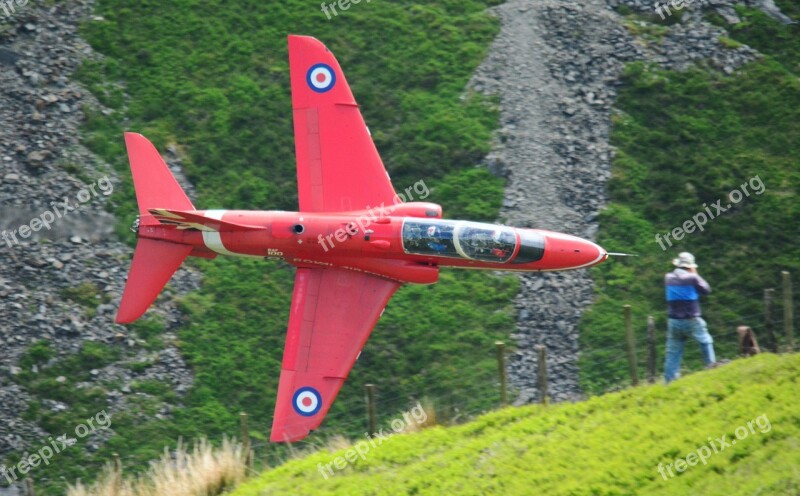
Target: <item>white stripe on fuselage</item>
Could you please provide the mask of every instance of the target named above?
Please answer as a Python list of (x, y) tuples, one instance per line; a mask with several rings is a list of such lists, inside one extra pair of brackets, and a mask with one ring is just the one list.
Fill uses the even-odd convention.
[[(202, 235), (205, 246), (209, 249), (219, 254), (234, 256), (253, 258), (262, 259), (263, 257), (255, 255), (242, 254), (229, 251), (222, 242), (220, 233), (216, 231), (203, 231)], [(205, 217), (217, 220), (221, 220), (227, 210), (207, 210), (203, 213)]]

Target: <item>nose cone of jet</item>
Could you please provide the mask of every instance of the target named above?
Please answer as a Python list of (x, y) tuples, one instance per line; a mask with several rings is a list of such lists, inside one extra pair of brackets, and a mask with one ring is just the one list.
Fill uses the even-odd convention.
[(577, 237), (560, 233), (552, 232), (546, 232), (546, 241), (545, 256), (541, 262), (552, 269), (573, 269), (589, 267), (596, 265), (606, 260), (609, 257), (607, 251), (598, 245), (590, 241)]

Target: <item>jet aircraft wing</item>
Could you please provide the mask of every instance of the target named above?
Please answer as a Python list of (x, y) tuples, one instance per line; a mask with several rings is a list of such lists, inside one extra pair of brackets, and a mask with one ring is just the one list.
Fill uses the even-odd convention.
[(341, 68), (333, 54), (319, 41), (311, 37), (290, 35), (289, 40), (289, 56), (300, 212), (340, 212), (366, 209), (384, 204), (390, 207), (396, 194)]
[(368, 274), (340, 268), (301, 268), (297, 270), (275, 412), (270, 439), (275, 442), (291, 442), (304, 438), (322, 422), (385, 307), (400, 283)]

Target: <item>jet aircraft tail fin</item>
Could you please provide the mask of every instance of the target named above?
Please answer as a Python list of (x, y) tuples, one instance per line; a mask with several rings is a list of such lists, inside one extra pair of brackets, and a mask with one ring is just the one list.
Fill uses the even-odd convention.
[[(128, 278), (116, 320), (119, 324), (130, 323), (138, 319), (152, 303), (184, 260), (193, 250), (193, 246), (140, 237), (137, 244)], [(125, 139), (140, 215), (140, 228), (160, 224), (148, 209), (172, 209), (194, 211), (194, 207), (154, 146), (143, 135), (125, 132)]]
[(150, 215), (149, 209), (170, 209), (186, 211), (195, 211), (194, 206), (181, 187), (152, 143), (139, 133), (125, 132), (125, 139), (142, 225), (154, 225), (159, 223)]

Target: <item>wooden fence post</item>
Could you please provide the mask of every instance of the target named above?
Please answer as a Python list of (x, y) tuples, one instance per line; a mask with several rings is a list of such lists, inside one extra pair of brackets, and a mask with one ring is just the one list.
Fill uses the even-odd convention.
[(794, 351), (793, 330), (793, 318), (794, 314), (793, 309), (793, 301), (791, 277), (790, 273), (787, 271), (782, 271), (783, 287), (784, 324), (784, 329), (786, 337), (787, 351), (792, 352)]
[(34, 481), (29, 477), (25, 479), (26, 495), (27, 496), (35, 496)]
[(116, 494), (119, 494), (122, 488), (123, 476), (123, 472), (121, 459), (119, 453), (112, 453), (112, 457), (114, 470), (114, 482)]
[(501, 405), (504, 406), (508, 405), (507, 388), (507, 379), (505, 363), (505, 343), (498, 341), (495, 342), (497, 354), (499, 376), (500, 378), (500, 395)]
[(367, 405), (368, 417), (368, 434), (370, 435), (374, 434), (377, 430), (376, 414), (375, 403), (375, 388), (374, 384), (365, 384), (366, 392)]
[(245, 412), (240, 412), (240, 425), (242, 444), (242, 450), (246, 467), (248, 468), (252, 466), (251, 445), (249, 433), (249, 429), (248, 414)]
[(638, 375), (635, 342), (635, 338), (632, 327), (631, 306), (629, 305), (624, 305), (623, 309), (625, 330), (628, 356), (631, 381), (632, 385), (634, 386), (638, 385)]
[(773, 327), (773, 320), (772, 316), (773, 312), (774, 290), (775, 289), (769, 288), (764, 290), (764, 321), (765, 341), (765, 345), (768, 350), (774, 353), (777, 353), (777, 342), (775, 338)]
[(548, 404), (548, 388), (547, 365), (546, 361), (547, 353), (545, 345), (537, 345), (538, 355), (537, 380), (540, 396), (540, 403), (544, 405)]
[(655, 332), (655, 322), (653, 316), (648, 316), (647, 321), (647, 345), (648, 351), (647, 358), (648, 378), (648, 382), (652, 384), (656, 382), (656, 364), (657, 358)]

